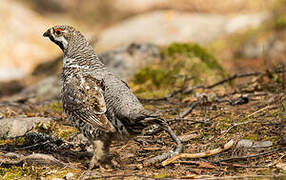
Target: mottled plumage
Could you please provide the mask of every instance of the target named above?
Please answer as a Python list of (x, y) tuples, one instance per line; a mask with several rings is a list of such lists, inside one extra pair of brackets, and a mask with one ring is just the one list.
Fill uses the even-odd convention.
[(178, 144), (176, 154), (181, 150), (181, 145), (179, 140), (166, 123), (159, 115), (144, 108), (137, 98), (131, 91), (126, 83), (109, 71), (95, 53), (92, 47), (81, 33), (70, 26), (61, 25), (53, 27), (47, 30), (43, 35), (48, 37), (60, 47), (64, 51), (62, 79), (62, 98), (64, 110), (73, 124), (93, 143), (95, 151), (93, 159), (90, 166), (92, 168), (96, 161), (100, 163), (109, 161), (108, 155), (110, 142), (115, 135), (120, 138), (124, 138), (141, 133), (142, 129), (154, 123), (160, 124), (162, 128), (168, 131)]

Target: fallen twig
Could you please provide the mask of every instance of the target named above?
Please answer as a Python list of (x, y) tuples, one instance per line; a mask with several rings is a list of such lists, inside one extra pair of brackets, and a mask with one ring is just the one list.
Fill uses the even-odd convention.
[(225, 144), (223, 148), (220, 147), (220, 148), (215, 149), (204, 152), (192, 154), (186, 153), (182, 153), (174, 156), (162, 162), (162, 165), (165, 166), (171, 163), (180, 158), (199, 158), (206, 157), (217, 154), (230, 148), (234, 145), (234, 140), (231, 140)]
[(195, 123), (200, 123), (209, 124), (210, 122), (209, 118), (208, 120), (196, 120), (192, 119), (180, 118), (172, 118), (174, 119), (170, 119), (166, 120), (169, 122), (180, 121), (189, 121)]

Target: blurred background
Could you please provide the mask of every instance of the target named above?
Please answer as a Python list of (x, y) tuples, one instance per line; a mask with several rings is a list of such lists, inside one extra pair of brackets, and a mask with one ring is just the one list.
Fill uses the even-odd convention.
[[(60, 62), (61, 50), (48, 40), (42, 37), (43, 32), (50, 27), (59, 24), (66, 24), (74, 26), (94, 42), (94, 48), (104, 59), (105, 63), (109, 66), (124, 79), (135, 79), (135, 82), (145, 82), (144, 77), (151, 73), (135, 71), (151, 63), (160, 63), (162, 59), (162, 52), (167, 48), (188, 48), (183, 45), (193, 42), (191, 49), (197, 45), (213, 57), (215, 63), (206, 66), (213, 68), (215, 64), (219, 65), (219, 69), (228, 73), (253, 71), (262, 70), (285, 62), (286, 43), (285, 39), (286, 15), (286, 4), (284, 0), (234, 0), (230, 1), (220, 0), (135, 0), (87, 0), (83, 1), (77, 0), (1, 0), (0, 7), (0, 30), (1, 34), (0, 47), (0, 81), (7, 82), (13, 80), (13, 85), (2, 84), (1, 94), (8, 94), (12, 91), (18, 91), (38, 81), (40, 75), (48, 71), (50, 75), (61, 71), (53, 66), (55, 62), (58, 67)], [(193, 58), (192, 62), (200, 63), (201, 57), (195, 55), (199, 61)], [(197, 66), (191, 66), (194, 68), (185, 70), (191, 73)], [(167, 62), (166, 67), (174, 65)], [(193, 73), (206, 72), (202, 71), (194, 71)]]

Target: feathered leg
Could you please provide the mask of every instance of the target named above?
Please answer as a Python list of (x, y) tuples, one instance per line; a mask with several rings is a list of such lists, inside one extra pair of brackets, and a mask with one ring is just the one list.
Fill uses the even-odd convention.
[(98, 167), (108, 169), (112, 168), (112, 164), (110, 154), (109, 156), (110, 141), (98, 140), (94, 140), (96, 141), (92, 141), (93, 151), (93, 156), (89, 164), (89, 168), (90, 170), (94, 168), (96, 166), (100, 166)]

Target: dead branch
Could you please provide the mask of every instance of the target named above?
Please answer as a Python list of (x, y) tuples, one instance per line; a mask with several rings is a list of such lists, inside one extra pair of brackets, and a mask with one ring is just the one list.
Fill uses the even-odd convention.
[(182, 118), (186, 117), (186, 116), (192, 112), (194, 108), (198, 105), (199, 102), (197, 101), (196, 101), (192, 102), (192, 103), (186, 110), (181, 113), (180, 113), (179, 117)]
[(237, 74), (235, 74), (230, 77), (217, 82), (211, 85), (205, 87), (205, 89), (212, 89), (212, 88), (225, 83), (228, 82), (229, 82), (235, 79), (240, 78), (248, 77), (253, 76), (257, 76), (263, 74), (260, 72), (253, 72), (253, 73)]
[[(235, 74), (227, 78), (226, 78), (207, 86), (203, 85), (201, 85), (195, 86), (191, 88), (186, 90), (183, 88), (176, 90), (175, 90), (166, 96), (165, 97), (149, 99), (141, 99), (139, 100), (145, 102), (160, 101), (167, 101), (168, 99), (173, 97), (179, 94), (188, 95), (186, 94), (191, 94), (194, 90), (199, 89), (211, 89), (215, 87), (223, 84), (234, 80), (237, 79), (249, 77), (254, 76), (265, 75), (269, 74), (269, 71), (264, 71), (266, 72), (256, 72), (239, 74)], [(278, 70), (272, 72), (278, 74), (285, 73), (286, 71), (286, 69), (281, 69), (283, 70)]]
[(183, 158), (199, 158), (206, 157), (217, 154), (223, 151), (227, 150), (233, 146), (234, 144), (234, 140), (231, 140), (225, 144), (223, 148), (220, 147), (220, 148), (215, 149), (204, 152), (192, 154), (186, 153), (182, 153), (174, 156), (162, 162), (162, 165), (165, 166), (173, 162), (178, 159)]

